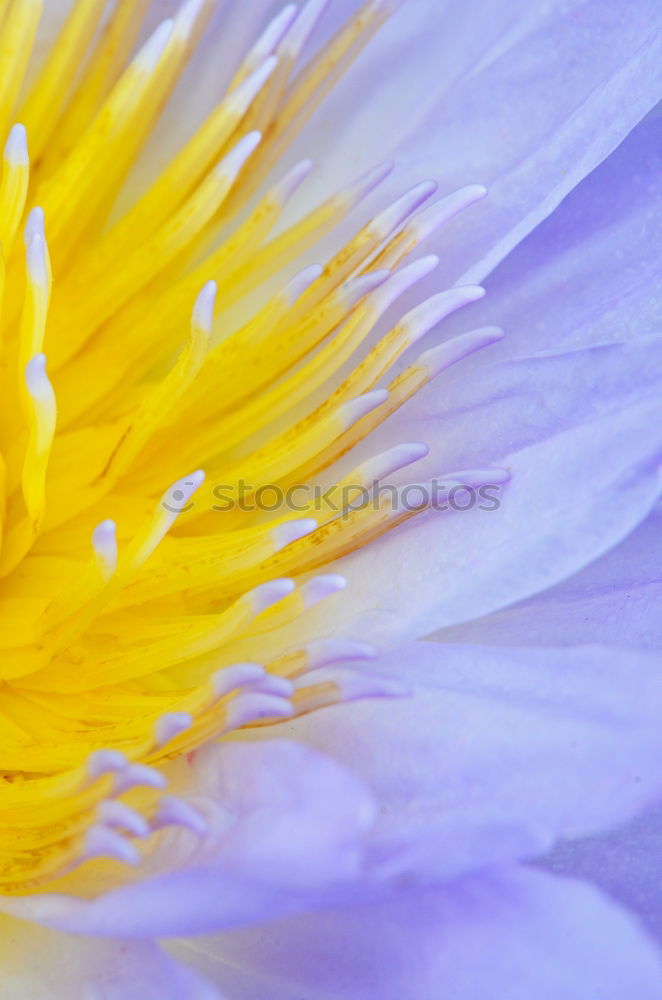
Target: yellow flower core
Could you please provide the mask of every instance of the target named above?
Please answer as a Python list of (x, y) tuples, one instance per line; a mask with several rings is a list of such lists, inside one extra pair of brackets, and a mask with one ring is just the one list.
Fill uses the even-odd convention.
[(326, 92), (388, 14), (386, 3), (369, 1), (302, 70), (298, 57), (325, 3), (288, 7), (270, 24), (244, 59), (219, 104), (129, 209), (114, 209), (118, 193), (203, 30), (214, 2), (190, 0), (129, 59), (148, 2), (120, 0), (77, 0), (31, 86), (22, 86), (42, 7), (42, 0), (12, 0), (0, 25), (0, 128), (7, 139), (0, 190), (2, 316), (0, 480), (0, 893), (31, 888), (99, 855), (135, 862), (139, 838), (169, 822), (198, 822), (185, 804), (163, 796), (159, 763), (240, 728), (262, 724), (345, 697), (340, 678), (322, 667), (368, 653), (360, 645), (327, 640), (280, 648), (278, 634), (311, 605), (343, 584), (339, 576), (310, 574), (410, 516), (387, 501), (338, 518), (336, 502), (345, 483), (367, 483), (423, 455), (421, 446), (399, 446), (361, 465), (309, 509), (269, 518), (252, 510), (213, 511), (212, 485), (307, 483), (361, 440), (442, 368), (495, 337), (489, 330), (427, 352), (395, 376), (387, 373), (411, 344), (444, 314), (478, 295), (476, 289), (453, 289), (415, 309), (348, 366), (386, 309), (406, 287), (432, 269), (434, 257), (400, 266), (432, 228), (484, 192), (469, 187), (420, 212), (435, 185), (422, 183), (372, 219), (323, 267), (307, 267), (269, 298), (260, 291), (343, 218), (388, 172), (380, 167), (273, 235), (284, 207), (312, 165), (301, 163), (265, 191), (262, 181)]

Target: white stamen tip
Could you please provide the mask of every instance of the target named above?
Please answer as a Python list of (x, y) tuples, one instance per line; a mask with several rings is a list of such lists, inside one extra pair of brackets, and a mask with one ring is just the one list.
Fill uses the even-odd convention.
[(480, 286), (459, 286), (433, 296), (408, 313), (401, 321), (413, 343), (457, 309), (481, 299), (485, 294), (485, 289)]
[(104, 800), (97, 809), (97, 816), (102, 826), (123, 829), (133, 836), (142, 837), (149, 835), (150, 829), (145, 819), (140, 814), (124, 803), (117, 800)]
[(306, 645), (305, 649), (307, 656), (307, 669), (321, 667), (331, 663), (355, 660), (374, 660), (379, 653), (375, 647), (365, 642), (335, 638), (313, 640)]
[(347, 582), (345, 578), (338, 574), (327, 574), (315, 577), (303, 585), (301, 589), (302, 598), (306, 607), (311, 607), (320, 601), (333, 594), (342, 590), (347, 586)]
[(446, 473), (442, 476), (443, 484), (447, 488), (446, 492), (459, 487), (466, 487), (467, 490), (480, 488), (481, 486), (502, 485), (510, 481), (511, 475), (506, 468), (483, 468), (457, 471)]
[(278, 62), (277, 56), (269, 56), (241, 83), (228, 99), (228, 109), (238, 115), (244, 114), (273, 72)]
[(420, 241), (429, 236), (461, 211), (483, 198), (487, 193), (487, 189), (481, 185), (469, 185), (456, 191), (423, 210), (412, 219), (407, 228)]
[(97, 525), (92, 534), (92, 544), (95, 554), (102, 562), (107, 575), (111, 576), (117, 566), (118, 551), (116, 533), (116, 523), (112, 520), (108, 519), (103, 521)]
[(190, 502), (193, 495), (205, 480), (205, 474), (202, 470), (198, 470), (175, 482), (163, 496), (160, 505), (174, 517), (190, 509), (192, 506)]
[(330, 0), (310, 0), (299, 10), (298, 15), (291, 28), (285, 36), (279, 48), (279, 52), (286, 54), (288, 58), (296, 59), (304, 47), (316, 24), (322, 15)]
[(26, 248), (28, 247), (32, 238), (36, 234), (41, 235), (43, 239), (45, 232), (45, 217), (43, 208), (37, 206), (32, 209), (27, 218), (24, 230), (24, 240)]
[(381, 286), (391, 278), (392, 273), (388, 268), (383, 268), (375, 271), (360, 275), (346, 282), (341, 288), (339, 293), (342, 297), (346, 308), (351, 308), (367, 295), (373, 292)]
[(259, 144), (262, 140), (262, 133), (257, 130), (253, 130), (244, 136), (235, 147), (235, 150), (242, 149), (248, 150), (252, 152)]
[(29, 162), (27, 139), (27, 132), (25, 126), (21, 124), (15, 124), (10, 131), (4, 150), (4, 157), (7, 163), (11, 166), (28, 166)]
[(390, 460), (397, 463), (396, 468), (401, 468), (429, 455), (429, 448), (426, 443), (418, 442), (411, 442), (395, 446), (390, 452)]
[(151, 73), (155, 70), (172, 35), (175, 23), (173, 19), (166, 19), (158, 26), (139, 52), (134, 61), (134, 68), (138, 71), (144, 73)]
[(234, 730), (255, 721), (267, 718), (287, 718), (293, 714), (293, 707), (288, 700), (271, 695), (257, 692), (246, 692), (237, 696), (228, 706), (224, 728), (225, 732)]
[(417, 364), (426, 368), (432, 377), (476, 351), (500, 341), (505, 335), (501, 328), (493, 326), (478, 329), (451, 339), (423, 353), (419, 358)]
[(464, 203), (473, 203), (486, 197), (488, 193), (487, 187), (481, 184), (474, 184), (466, 186), (456, 193), (459, 199), (460, 194)]
[(476, 485), (502, 485), (508, 483), (512, 478), (510, 470), (503, 468), (496, 467), (483, 470), (475, 474), (477, 479), (480, 477), (480, 482), (476, 482)]
[(505, 337), (505, 331), (501, 327), (494, 325), (481, 328), (473, 332), (476, 337), (480, 337), (484, 342), (494, 343), (498, 342)]
[(197, 20), (201, 12), (208, 0), (188, 0), (180, 9), (174, 22), (174, 29), (177, 35), (183, 39), (187, 39), (193, 30)]
[(280, 204), (284, 204), (290, 199), (313, 168), (313, 161), (309, 159), (305, 159), (296, 164), (281, 180), (277, 182), (272, 191), (272, 197)]
[(319, 265), (315, 264), (307, 267), (294, 276), (281, 293), (290, 308), (298, 299), (323, 273), (323, 267)]
[(431, 273), (439, 265), (439, 258), (435, 255), (428, 255), (415, 261), (391, 275), (389, 281), (371, 297), (381, 315), (411, 286)]
[(346, 430), (364, 416), (385, 402), (389, 396), (388, 390), (384, 389), (377, 389), (349, 401), (341, 406), (339, 410), (339, 416)]
[(299, 10), (295, 4), (289, 4), (275, 16), (265, 29), (251, 50), (246, 61), (249, 67), (257, 66), (264, 57), (271, 54), (278, 46), (293, 23)]
[(206, 333), (210, 334), (213, 326), (213, 320), (214, 308), (217, 291), (217, 282), (213, 280), (209, 280), (203, 287), (198, 295), (194, 305), (192, 317), (193, 324)]
[(140, 864), (141, 858), (140, 854), (134, 846), (123, 837), (104, 826), (93, 826), (86, 832), (82, 860), (88, 860), (101, 857), (110, 858), (134, 866)]
[(293, 592), (295, 588), (295, 583), (290, 579), (284, 578), (267, 582), (258, 586), (246, 595), (250, 602), (253, 614), (258, 615)]
[(379, 480), (429, 455), (429, 447), (423, 443), (403, 443), (375, 456), (361, 465), (357, 471), (365, 485), (371, 485), (374, 480)]
[(52, 392), (51, 384), (46, 371), (46, 357), (43, 353), (39, 353), (32, 358), (26, 365), (25, 374), (26, 387), (33, 398), (39, 399)]
[(48, 254), (45, 239), (42, 233), (35, 232), (30, 238), (27, 247), (26, 259), (27, 269), (31, 280), (36, 284), (42, 287), (47, 287), (49, 280)]
[(86, 763), (86, 769), (88, 776), (91, 780), (95, 780), (105, 774), (112, 773), (117, 773), (125, 769), (127, 765), (127, 760), (124, 755), (116, 751), (106, 749), (92, 752), (88, 757)]
[(159, 747), (164, 746), (177, 736), (188, 729), (193, 725), (193, 718), (189, 713), (183, 712), (171, 712), (165, 714), (157, 720), (155, 727), (155, 741)]
[(106, 519), (98, 524), (93, 533), (93, 544), (97, 545), (98, 544), (102, 544), (109, 539), (115, 539), (116, 533), (116, 523), (110, 519)]
[(304, 518), (283, 523), (274, 528), (271, 533), (271, 536), (275, 550), (279, 551), (289, 545), (317, 530), (318, 524), (316, 520), (309, 518)]
[(284, 677), (266, 672), (262, 678), (251, 687), (251, 691), (275, 696), (288, 699), (292, 696), (294, 689), (293, 683), (288, 679)]
[(208, 823), (198, 810), (180, 798), (172, 796), (164, 796), (160, 799), (157, 812), (152, 822), (152, 829), (156, 830), (168, 826), (179, 826), (189, 830), (199, 836), (204, 836), (208, 831)]
[(162, 789), (167, 785), (167, 780), (162, 773), (151, 767), (144, 765), (130, 763), (123, 770), (116, 772), (113, 790), (114, 795), (120, 795), (132, 788), (141, 786)]
[(378, 238), (385, 238), (395, 230), (422, 204), (437, 191), (438, 186), (435, 181), (430, 180), (421, 182), (405, 193), (391, 205), (376, 216), (370, 227)]
[(347, 702), (376, 697), (404, 697), (410, 694), (410, 690), (400, 682), (395, 680), (370, 673), (362, 673), (356, 670), (347, 669), (321, 668), (300, 675), (295, 682), (295, 686), (298, 691), (304, 690), (309, 687), (325, 684), (333, 684), (339, 692), (342, 701)]
[(215, 672), (210, 679), (211, 686), (215, 697), (220, 698), (225, 696), (233, 691), (251, 686), (259, 682), (266, 675), (263, 665), (251, 662), (230, 665)]
[(262, 133), (255, 130), (244, 136), (234, 147), (220, 162), (217, 167), (218, 173), (225, 177), (228, 177), (234, 180), (250, 156), (261, 142), (262, 138)]
[(351, 206), (354, 206), (370, 193), (390, 175), (395, 167), (393, 161), (386, 161), (364, 174), (348, 187), (344, 193)]

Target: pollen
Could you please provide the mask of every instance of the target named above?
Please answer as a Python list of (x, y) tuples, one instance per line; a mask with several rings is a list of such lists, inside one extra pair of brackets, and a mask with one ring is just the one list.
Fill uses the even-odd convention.
[[(386, 502), (337, 513), (344, 484), (368, 484), (422, 458), (425, 445), (397, 442), (334, 482), (333, 465), (444, 368), (501, 337), (494, 328), (474, 332), (400, 362), (439, 320), (483, 294), (481, 288), (461, 287), (435, 295), (394, 323), (384, 319), (401, 296), (435, 269), (436, 256), (414, 256), (423, 239), (486, 193), (474, 184), (435, 202), (436, 184), (424, 181), (393, 200), (320, 265), (310, 260), (310, 251), (386, 179), (391, 165), (379, 166), (297, 217), (292, 206), (315, 165), (307, 160), (279, 175), (277, 162), (335, 82), (390, 13), (388, 3), (370, 0), (305, 64), (302, 55), (326, 4), (321, 0), (285, 7), (241, 59), (225, 94), (147, 188), (117, 202), (127, 180), (215, 7), (209, 0), (189, 0), (138, 47), (147, 0), (77, 0), (36, 75), (30, 58), (41, 12), (42, 0), (11, 0), (0, 24), (0, 126), (5, 141), (0, 190), (0, 892), (24, 892), (99, 857), (137, 865), (144, 842), (166, 825), (183, 825), (203, 837), (206, 821), (190, 805), (166, 794), (165, 762), (203, 744), (345, 699), (395, 694), (394, 686), (350, 666), (375, 654), (363, 641), (326, 637), (292, 646), (281, 638), (311, 607), (345, 586), (331, 564), (414, 514)], [(268, 514), (249, 504), (216, 510), (213, 489), (219, 483), (249, 499), (262, 487), (314, 482), (324, 473), (334, 484), (304, 509)]]

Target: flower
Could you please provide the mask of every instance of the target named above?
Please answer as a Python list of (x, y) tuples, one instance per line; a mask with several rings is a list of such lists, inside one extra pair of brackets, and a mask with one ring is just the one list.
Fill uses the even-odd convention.
[[(626, 259), (650, 260), (640, 238), (650, 194), (652, 123), (648, 119), (599, 167), (654, 101), (644, 5), (627, 22), (611, 9), (523, 11), (511, 25), (487, 5), (478, 31), (470, 9), (453, 22), (460, 44), (432, 88), (444, 11), (416, 2), (399, 12), (376, 0), (355, 11), (297, 76), (298, 59), (326, 5), (318, 0), (277, 13), (233, 73), (222, 100), (139, 194), (122, 201), (123, 184), (215, 5), (193, 0), (156, 27), (125, 70), (144, 6), (119, 0), (100, 32), (105, 3), (78, 0), (19, 109), (16, 101), (40, 10), (34, 0), (14, 0), (1, 30), (8, 135), (0, 199), (5, 254), (3, 642), (2, 886), (9, 990), (48, 989), (27, 966), (27, 950), (53, 951), (57, 993), (147, 998), (231, 996), (436, 997), (443, 982), (455, 998), (557, 996), (654, 997), (660, 972), (650, 942), (628, 915), (587, 886), (517, 866), (566, 838), (591, 836), (637, 814), (659, 791), (656, 663), (641, 616), (621, 636), (605, 637), (601, 605), (585, 623), (592, 573), (612, 573), (618, 592), (637, 524), (655, 533), (659, 475), (659, 340), (640, 334), (647, 294), (618, 269), (605, 296), (602, 238), (577, 257), (576, 217), (584, 243), (616, 218)], [(403, 88), (395, 72), (377, 109), (391, 125), (405, 100), (398, 158), (420, 177), (425, 158), (439, 159), (430, 128), (458, 150), (440, 201), (433, 182), (418, 182), (345, 234), (345, 221), (389, 174), (391, 165), (374, 168), (290, 220), (287, 207), (312, 167), (305, 159), (262, 186), (332, 83), (379, 27), (384, 40), (374, 50), (391, 68), (404, 32), (417, 40), (416, 81)], [(328, 104), (345, 130), (304, 131), (328, 174), (374, 141), (361, 115), (373, 109), (360, 69)], [(518, 85), (538, 53), (551, 60), (545, 86), (572, 73), (572, 86), (545, 106)], [(297, 488), (320, 478), (325, 490), (297, 512), (270, 516), (259, 490)], [(409, 352), (439, 321), (465, 305), (477, 328)], [(449, 284), (393, 321), (392, 304), (435, 272)], [(349, 509), (344, 491), (392, 479), (398, 489)], [(469, 496), (471, 510), (432, 511), (429, 486), (442, 471), (442, 500)], [(453, 265), (416, 250), (461, 211), (445, 231)], [(488, 308), (477, 285), (577, 185), (575, 192), (493, 274)], [(153, 939), (221, 930), (221, 939), (158, 948)], [(500, 118), (485, 95), (486, 80), (519, 109)], [(414, 462), (421, 501), (405, 506), (402, 488)], [(470, 168), (491, 182), (495, 208), (468, 208), (485, 194)], [(431, 379), (460, 361), (465, 374), (437, 389)], [(485, 487), (504, 495), (490, 512), (472, 502)], [(494, 305), (511, 327), (510, 347), (490, 321)], [(467, 117), (487, 131), (475, 149), (467, 136)], [(637, 162), (636, 198), (619, 189)], [(310, 248), (323, 241), (326, 266), (310, 265)]]

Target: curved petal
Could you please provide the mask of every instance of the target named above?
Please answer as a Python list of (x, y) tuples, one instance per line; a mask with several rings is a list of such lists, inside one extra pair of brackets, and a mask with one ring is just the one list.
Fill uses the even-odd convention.
[(176, 946), (176, 952), (195, 962), (228, 989), (235, 1000), (298, 1000), (304, 996), (316, 1000), (439, 1000), (440, 995), (457, 1000), (485, 1000), (486, 996), (507, 1000), (580, 1000), (657, 999), (662, 971), (659, 954), (631, 916), (588, 885), (522, 869), (481, 872), (434, 891), (408, 893), (395, 900), (349, 912), (339, 911), (310, 915), (252, 931)]
[(437, 641), (446, 642), (515, 645), (571, 645), (585, 642), (626, 643), (631, 646), (659, 650), (662, 646), (662, 582), (659, 553), (662, 549), (662, 508), (658, 507), (624, 541), (581, 572), (539, 595), (481, 619), (441, 630), (432, 637)]
[(282, 724), (281, 729), (342, 761), (372, 788), (380, 808), (375, 836), (386, 871), (413, 871), (424, 879), (454, 877), (468, 870), (546, 852), (559, 838), (586, 836), (629, 819), (662, 793), (660, 712), (662, 695), (659, 658), (652, 654), (599, 647), (540, 649), (444, 645), (424, 642), (406, 646), (378, 660), (378, 673), (410, 683), (414, 693), (410, 698), (354, 703)]
[(508, 332), (503, 343), (511, 355), (538, 350), (576, 347), (594, 343), (629, 340), (659, 332), (661, 313), (659, 286), (661, 264), (658, 250), (662, 237), (659, 206), (662, 195), (662, 153), (659, 142), (660, 110), (648, 116), (622, 143), (503, 264), (486, 283), (488, 293), (483, 307), (491, 318)]
[(662, 807), (657, 807), (626, 826), (603, 836), (563, 843), (540, 862), (547, 870), (563, 875), (588, 879), (596, 884), (612, 897), (638, 914), (645, 925), (662, 945), (662, 902), (659, 891), (659, 872), (662, 855)]
[[(506, 332), (504, 339), (489, 349), (490, 361), (548, 350), (568, 349), (647, 337), (660, 330), (660, 244), (662, 237), (659, 206), (662, 195), (662, 154), (659, 141), (660, 113), (658, 109), (641, 122), (615, 151), (573, 190), (556, 210), (527, 237), (485, 281), (487, 296), (471, 306), (472, 325), (499, 324)], [(467, 329), (466, 313), (460, 312), (444, 321), (443, 336), (453, 336)], [(486, 359), (480, 351), (463, 362), (464, 371), (483, 365)], [(437, 273), (433, 273), (427, 284), (437, 282)]]
[(124, 942), (76, 937), (6, 917), (0, 917), (0, 959), (2, 966), (2, 1000), (57, 1000), (79, 998), (83, 1000), (223, 1000), (220, 991), (187, 966), (179, 963), (150, 941)]

